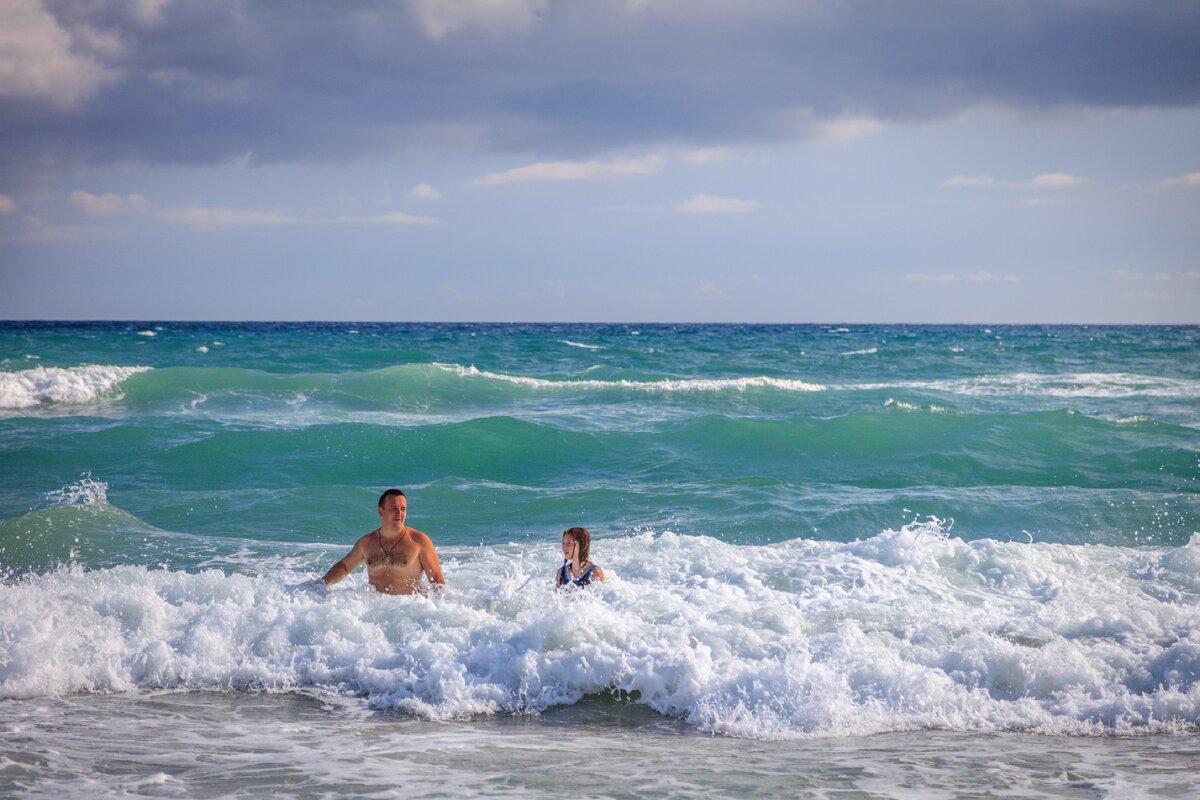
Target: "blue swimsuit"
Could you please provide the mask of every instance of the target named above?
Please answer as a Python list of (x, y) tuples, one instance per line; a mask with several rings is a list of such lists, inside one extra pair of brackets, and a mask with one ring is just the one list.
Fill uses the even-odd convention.
[(561, 568), (559, 576), (560, 582), (560, 587), (572, 584), (581, 587), (590, 585), (591, 580), (591, 574), (595, 568), (594, 564), (590, 565), (578, 578), (570, 578), (569, 562), (565, 562)]

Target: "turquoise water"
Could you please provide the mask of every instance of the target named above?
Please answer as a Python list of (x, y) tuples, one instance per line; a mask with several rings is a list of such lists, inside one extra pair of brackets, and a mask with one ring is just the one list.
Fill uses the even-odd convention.
[[(46, 493), (89, 476), (106, 484), (109, 502), (155, 527), (207, 536), (342, 543), (373, 523), (372, 497), (395, 484), (414, 491), (412, 514), (448, 545), (542, 539), (571, 524), (587, 524), (603, 536), (664, 529), (746, 545), (804, 537), (850, 542), (927, 514), (954, 521), (955, 537), (1074, 543), (1181, 545), (1200, 527), (1196, 478), (1200, 441), (1200, 332), (1196, 328), (749, 326), (294, 325), (144, 324), (8, 325), (0, 328), (4, 388), (0, 392), (0, 519), (46, 507)], [(102, 371), (110, 367), (149, 367), (120, 381)], [(43, 369), (40, 389), (16, 383)]]
[[(686, 763), (700, 734), (717, 736), (702, 767), (737, 776), (745, 739), (772, 744), (781, 768), (764, 785), (827, 761), (829, 784), (804, 784), (814, 797), (865, 773), (857, 797), (891, 796), (898, 774), (853, 759), (862, 746), (902, 761), (916, 731), (939, 731), (922, 744), (924, 776), (954, 797), (979, 783), (940, 768), (962, 750), (1021, 751), (996, 787), (1038, 796), (1118, 796), (1147, 777), (1103, 748), (1110, 737), (1154, 735), (1156, 759), (1194, 759), (1200, 696), (1200, 327), (817, 326), (144, 323), (0, 323), (0, 726), (6, 726), (0, 786), (30, 797), (85, 785), (149, 796), (237, 794), (194, 764), (114, 771), (72, 731), (76, 721), (112, 725), (184, 704), (196, 707), (171, 735), (205, 740), (231, 704), (257, 698), (249, 715), (290, 741), (285, 755), (265, 744), (255, 770), (293, 764), (303, 796), (331, 789), (304, 769), (310, 727), (332, 729), (323, 753), (353, 773), (364, 767), (350, 731), (365, 723), (388, 742), (410, 730), (472, 750), (515, 735), (539, 753), (566, 730), (595, 737), (612, 763)], [(450, 589), (444, 597), (387, 598), (370, 592), (360, 571), (322, 598), (296, 590), (378, 524), (374, 501), (390, 485), (409, 492), (410, 522), (435, 540)], [(587, 592), (557, 594), (550, 588), (562, 528), (585, 524), (610, 581)], [(1040, 760), (1044, 733), (1077, 738), (1062, 777)], [(36, 752), (73, 753), (85, 767), (56, 766), (52, 782), (38, 782)], [(478, 770), (432, 760), (469, 794), (484, 793)], [(733, 796), (755, 787), (748, 776), (711, 783), (713, 796)], [(553, 797), (553, 781), (530, 772), (511, 786)], [(809, 764), (786, 747), (800, 738), (819, 755)], [(1165, 779), (1162, 796), (1187, 796)], [(1043, 777), (1022, 785), (1026, 766)]]

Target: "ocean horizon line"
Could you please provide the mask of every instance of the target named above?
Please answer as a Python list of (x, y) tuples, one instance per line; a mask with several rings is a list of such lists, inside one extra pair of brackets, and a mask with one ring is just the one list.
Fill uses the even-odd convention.
[(841, 320), (827, 321), (722, 321), (670, 320), (594, 320), (578, 321), (494, 320), (483, 319), (467, 320), (380, 320), (358, 319), (259, 319), (82, 318), (76, 319), (22, 318), (0, 318), (0, 325), (38, 324), (45, 325), (130, 324), (255, 325), (500, 325), (527, 326), (680, 326), (763, 327), (852, 326), (877, 328), (902, 326), (907, 327), (941, 328), (968, 327), (1019, 328), (1053, 327), (1064, 328), (1198, 328), (1200, 322), (965, 322), (925, 322), (903, 321), (870, 322)]

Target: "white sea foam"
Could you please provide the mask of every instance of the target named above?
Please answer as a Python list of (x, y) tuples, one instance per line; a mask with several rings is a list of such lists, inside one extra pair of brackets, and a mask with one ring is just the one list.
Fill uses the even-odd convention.
[(198, 353), (209, 353), (209, 348), (205, 345), (201, 345), (194, 349)]
[(94, 505), (106, 502), (108, 486), (106, 482), (95, 480), (90, 473), (85, 473), (80, 480), (56, 490), (46, 493), (45, 498), (55, 506), (65, 506), (70, 505), (81, 506)]
[(558, 340), (559, 343), (573, 347), (591, 350), (598, 350), (605, 349), (603, 346), (583, 343), (576, 342), (569, 340)]
[(0, 409), (25, 409), (47, 404), (86, 404), (94, 401), (130, 376), (151, 369), (144, 366), (132, 366), (85, 365), (66, 368), (42, 367), (12, 372), (0, 372)]
[(154, 337), (158, 334), (153, 330), (142, 330), (137, 333), (138, 336), (149, 337)]
[(0, 586), (0, 698), (165, 688), (294, 690), (364, 698), (370, 705), (438, 719), (508, 712), (534, 712), (612, 691), (706, 730), (745, 737), (785, 738), (933, 728), (1093, 734), (1180, 730), (1200, 723), (1200, 535), (1184, 547), (1155, 550), (957, 540), (928, 521), (848, 544), (798, 540), (774, 546), (735, 546), (712, 539), (667, 534), (596, 540), (594, 548), (610, 579), (587, 590), (556, 593), (549, 586), (554, 547), (444, 548), (442, 564), (453, 588), (442, 598), (377, 596), (357, 573), (324, 598), (286, 588), (307, 575), (191, 573), (131, 566), (88, 571), (67, 567)]
[[(462, 377), (501, 381), (536, 389), (564, 390), (577, 389), (621, 389), (655, 393), (741, 391), (752, 388), (768, 388), (796, 392), (816, 392), (830, 389), (846, 391), (892, 389), (914, 389), (972, 396), (1044, 396), (1064, 398), (1122, 398), (1129, 397), (1200, 398), (1200, 381), (1123, 373), (1074, 373), (1059, 375), (1016, 373), (941, 380), (926, 380), (840, 384), (825, 384), (792, 378), (766, 376), (663, 379), (657, 380), (555, 380), (487, 371), (457, 364), (433, 363), (434, 367)], [(877, 347), (841, 353), (846, 356), (875, 354)]]
[(927, 411), (931, 413), (943, 413), (947, 411), (945, 407), (932, 404), (925, 406), (921, 406), (903, 401), (899, 401), (893, 398), (889, 398), (884, 404), (884, 408), (895, 408), (906, 411), (914, 412), (923, 411)]
[(877, 354), (878, 349), (874, 347), (869, 348), (847, 351), (840, 354), (844, 356), (863, 355)]
[(435, 367), (462, 377), (501, 381), (537, 389), (622, 389), (655, 393), (686, 392), (712, 392), (733, 390), (742, 391), (752, 388), (772, 388), (797, 392), (816, 392), (826, 390), (824, 385), (800, 380), (765, 376), (731, 378), (667, 379), (649, 381), (619, 380), (608, 381), (592, 380), (553, 380), (482, 371), (473, 366), (434, 363)]
[(1200, 381), (1124, 373), (1073, 373), (1057, 375), (1034, 373), (1013, 373), (946, 380), (855, 384), (835, 387), (847, 389), (882, 389), (905, 388), (938, 391), (973, 396), (1046, 396), (1064, 398), (1120, 398), (1131, 397), (1200, 398)]

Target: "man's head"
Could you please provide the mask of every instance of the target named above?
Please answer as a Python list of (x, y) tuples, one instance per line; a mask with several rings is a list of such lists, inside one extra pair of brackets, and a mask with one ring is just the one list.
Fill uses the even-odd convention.
[(407, 499), (403, 491), (399, 489), (389, 489), (380, 496), (378, 508), (378, 513), (385, 527), (392, 525), (402, 529), (407, 513)]
[(407, 498), (403, 490), (396, 488), (390, 488), (383, 492), (379, 498), (378, 502), (378, 506), (381, 510), (385, 505), (389, 497), (396, 497)]

